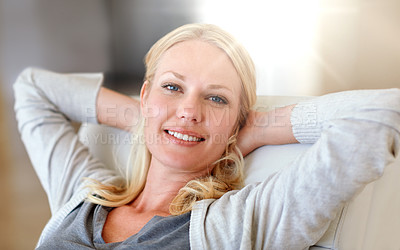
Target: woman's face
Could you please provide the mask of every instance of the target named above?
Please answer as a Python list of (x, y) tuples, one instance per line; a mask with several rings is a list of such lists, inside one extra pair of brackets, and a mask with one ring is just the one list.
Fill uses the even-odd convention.
[(145, 131), (146, 144), (152, 155), (152, 163), (159, 163), (182, 172), (199, 174), (203, 175), (212, 170), (210, 165), (220, 158), (235, 127), (239, 111), (239, 99), (241, 92), (240, 79), (230, 59), (222, 50), (211, 44), (198, 40), (191, 40), (176, 44), (164, 53), (159, 62), (152, 83), (145, 83), (141, 93), (143, 114), (146, 118)]

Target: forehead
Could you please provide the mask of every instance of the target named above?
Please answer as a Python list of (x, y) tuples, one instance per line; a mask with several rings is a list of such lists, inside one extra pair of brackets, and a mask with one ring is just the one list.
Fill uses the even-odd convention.
[(206, 42), (198, 40), (189, 40), (174, 45), (163, 54), (159, 61), (155, 76), (155, 79), (165, 72), (172, 71), (177, 73), (189, 81), (201, 82), (203, 84), (222, 84), (232, 89), (236, 93), (240, 93), (240, 89), (241, 83), (240, 78), (232, 62), (225, 52), (216, 46)]

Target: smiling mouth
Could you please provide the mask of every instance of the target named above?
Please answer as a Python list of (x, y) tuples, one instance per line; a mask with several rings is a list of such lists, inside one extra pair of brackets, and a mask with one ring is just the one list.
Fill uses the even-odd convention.
[(205, 139), (185, 134), (180, 133), (175, 131), (163, 130), (167, 133), (172, 136), (176, 138), (184, 141), (195, 142), (205, 141)]

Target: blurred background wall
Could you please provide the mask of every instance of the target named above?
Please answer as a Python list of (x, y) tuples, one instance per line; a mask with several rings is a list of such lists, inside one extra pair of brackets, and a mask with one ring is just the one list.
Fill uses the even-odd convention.
[(0, 187), (3, 192), (0, 209), (0, 249), (33, 249), (43, 227), (50, 216), (46, 197), (31, 167), (18, 134), (12, 109), (13, 103), (12, 85), (19, 72), (27, 66), (35, 66), (61, 72), (106, 72), (106, 86), (131, 94), (137, 93), (144, 73), (143, 58), (146, 52), (157, 39), (174, 28), (189, 22), (207, 22), (219, 25), (235, 35), (248, 49), (256, 64), (258, 81), (258, 94), (283, 95), (319, 95), (332, 92), (352, 89), (400, 87), (400, 0), (280, 0), (239, 0), (84, 0), (0, 0)]

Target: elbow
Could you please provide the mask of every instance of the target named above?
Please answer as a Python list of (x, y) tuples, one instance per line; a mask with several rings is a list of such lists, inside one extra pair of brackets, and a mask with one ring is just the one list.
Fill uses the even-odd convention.
[(375, 90), (370, 91), (370, 97), (366, 99), (369, 100), (364, 104), (367, 104), (363, 107), (359, 107), (364, 111), (366, 110), (375, 111), (380, 110), (393, 111), (396, 113), (400, 114), (400, 89), (398, 88), (393, 88), (389, 89), (385, 89)]
[(29, 68), (25, 68), (18, 76), (14, 84), (14, 91), (15, 93), (18, 89), (18, 86), (21, 85), (23, 85), (27, 83), (32, 83), (33, 81), (33, 72), (36, 70), (32, 67), (27, 67)]
[(13, 85), (14, 97), (15, 102), (14, 107), (15, 111), (19, 106), (24, 105), (29, 98), (31, 94), (30, 93), (30, 88), (31, 90), (34, 84), (34, 72), (37, 70), (31, 67), (27, 67), (29, 68), (24, 69), (18, 76)]

